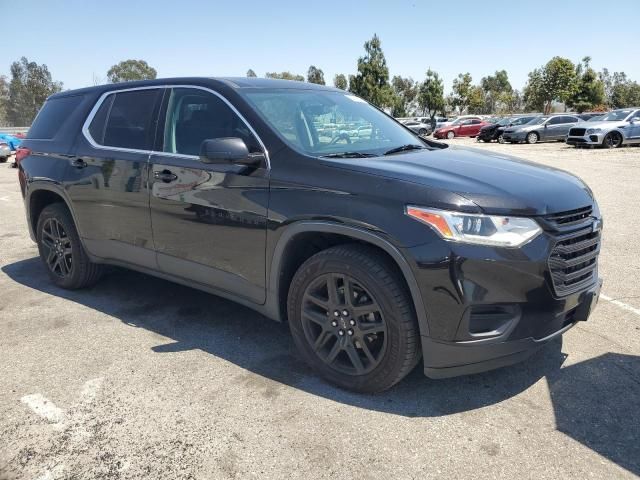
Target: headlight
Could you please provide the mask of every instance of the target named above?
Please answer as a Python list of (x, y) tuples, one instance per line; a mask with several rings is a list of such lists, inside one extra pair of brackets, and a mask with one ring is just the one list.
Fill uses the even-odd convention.
[(431, 209), (413, 206), (406, 206), (406, 214), (430, 226), (443, 238), (447, 240), (466, 243), (506, 247), (520, 247), (537, 236), (542, 230), (536, 222), (529, 218), (505, 216), (496, 216), (476, 214), (468, 214), (459, 212)]
[(600, 128), (590, 128), (586, 130), (586, 134), (592, 134), (601, 132), (603, 130)]

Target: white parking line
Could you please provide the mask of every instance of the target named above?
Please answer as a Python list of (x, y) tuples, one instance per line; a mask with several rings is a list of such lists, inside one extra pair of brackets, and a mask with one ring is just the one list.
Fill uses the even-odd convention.
[(636, 308), (632, 306), (622, 302), (614, 299), (606, 295), (602, 294), (601, 293), (600, 298), (613, 304), (623, 309), (631, 312), (639, 316), (640, 316), (640, 309)]
[(58, 407), (52, 402), (39, 393), (28, 395), (21, 398), (21, 402), (30, 407), (33, 412), (52, 423), (59, 423), (63, 421), (64, 417), (64, 411)]

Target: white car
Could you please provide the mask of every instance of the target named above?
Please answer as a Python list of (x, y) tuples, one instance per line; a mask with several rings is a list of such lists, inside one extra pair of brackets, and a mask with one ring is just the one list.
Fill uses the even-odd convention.
[(596, 121), (581, 122), (573, 126), (569, 131), (566, 139), (566, 143), (577, 147), (582, 146), (602, 146), (608, 148), (616, 148), (623, 145), (640, 144), (640, 107), (627, 108), (614, 110), (603, 116), (600, 120)]

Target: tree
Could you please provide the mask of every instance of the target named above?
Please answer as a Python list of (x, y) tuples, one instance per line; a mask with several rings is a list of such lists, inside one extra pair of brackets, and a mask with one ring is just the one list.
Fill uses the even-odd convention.
[(267, 72), (265, 75), (266, 78), (279, 79), (290, 80), (304, 82), (305, 78), (301, 75), (291, 73), (287, 71), (278, 73), (276, 72)]
[(624, 72), (614, 72), (612, 76), (606, 68), (599, 74), (599, 78), (603, 83), (606, 104), (611, 108), (620, 108), (640, 105), (640, 86), (637, 82), (629, 80), (627, 76)]
[(322, 70), (312, 65), (309, 68), (307, 74), (307, 82), (312, 83), (323, 85), (325, 85), (324, 74)]
[(471, 90), (469, 96), (469, 101), (468, 112), (471, 114), (483, 114), (487, 113), (487, 103), (484, 89), (480, 86), (474, 86)]
[(336, 74), (334, 77), (334, 85), (335, 87), (343, 90), (347, 90), (348, 88), (348, 82), (346, 76), (343, 74)]
[(452, 93), (450, 97), (449, 102), (453, 108), (458, 108), (460, 114), (464, 113), (469, 104), (469, 99), (472, 88), (472, 76), (468, 72), (464, 74), (460, 73), (457, 78), (453, 80)]
[(0, 127), (8, 123), (7, 112), (8, 103), (9, 97), (9, 85), (6, 76), (0, 76)]
[(428, 69), (425, 80), (420, 86), (418, 97), (418, 103), (424, 114), (428, 114), (431, 118), (432, 126), (434, 123), (434, 119), (437, 113), (445, 108), (444, 91), (444, 84), (437, 72), (430, 69)]
[(517, 89), (510, 92), (505, 92), (501, 94), (498, 99), (498, 113), (507, 114), (519, 113), (523, 111), (524, 103), (523, 97), (521, 93)]
[(389, 84), (389, 73), (384, 54), (381, 48), (381, 43), (379, 37), (374, 34), (373, 39), (364, 43), (365, 55), (358, 59), (358, 73), (354, 76), (350, 76), (349, 90), (353, 93), (381, 108), (393, 105), (393, 93)]
[(415, 110), (415, 102), (418, 92), (419, 86), (412, 78), (404, 78), (400, 76), (394, 76), (391, 82), (394, 96), (394, 101), (392, 107), (392, 115), (395, 117), (405, 117)]
[(551, 108), (554, 101), (567, 102), (575, 92), (577, 88), (577, 80), (575, 66), (569, 59), (555, 56), (546, 65), (529, 73), (529, 81), (525, 89), (525, 100), (528, 106), (535, 110), (539, 110), (541, 106), (543, 111), (546, 115), (551, 112)]
[(126, 82), (130, 81), (154, 79), (157, 77), (157, 71), (149, 65), (146, 61), (129, 59), (112, 66), (107, 73), (107, 78), (111, 83)]
[(13, 62), (10, 69), (11, 75), (11, 80), (9, 84), (7, 110), (7, 119), (13, 126), (26, 126), (30, 125), (38, 111), (48, 96), (49, 96), (62, 90), (62, 82), (53, 82), (50, 72), (45, 64), (39, 65), (35, 62), (30, 62), (23, 56), (19, 61)]
[(603, 81), (598, 76), (596, 72), (590, 66), (591, 58), (587, 56), (582, 59), (582, 62), (576, 65), (576, 77), (577, 87), (573, 94), (568, 99), (566, 104), (581, 113), (588, 110), (592, 110), (605, 102), (605, 90)]
[(528, 81), (524, 89), (523, 93), (525, 106), (525, 110), (532, 112), (542, 112), (545, 107), (545, 97), (543, 87), (543, 73), (541, 69), (536, 69), (528, 74)]
[(481, 79), (481, 86), (484, 92), (486, 104), (486, 113), (495, 113), (498, 108), (498, 104), (501, 97), (513, 91), (512, 87), (508, 79), (508, 73), (504, 70), (496, 71), (493, 76), (490, 75)]
[(246, 77), (251, 78), (253, 78), (257, 77), (256, 73), (251, 69), (249, 69), (246, 74)]

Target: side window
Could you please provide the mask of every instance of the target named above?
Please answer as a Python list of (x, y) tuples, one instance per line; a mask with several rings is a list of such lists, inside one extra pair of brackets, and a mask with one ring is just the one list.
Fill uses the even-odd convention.
[(84, 97), (80, 95), (66, 97), (54, 98), (46, 101), (33, 124), (30, 128), (28, 134), (28, 138), (33, 139), (50, 139), (54, 137), (68, 118), (78, 106)]
[(251, 153), (261, 151), (259, 144), (245, 123), (239, 117), (223, 100), (209, 92), (191, 88), (176, 88), (171, 90), (166, 115), (163, 148), (164, 152), (195, 156), (199, 155), (202, 142), (208, 139), (230, 137), (238, 137), (244, 140)]
[(89, 132), (94, 141), (100, 145), (112, 147), (140, 150), (151, 150), (155, 134), (154, 111), (162, 89), (146, 89), (114, 93), (107, 96), (96, 113), (89, 127)]
[(481, 122), (482, 121), (478, 119), (474, 119), (470, 122), (473, 124), (480, 124)]
[(564, 120), (565, 117), (559, 116), (555, 116), (557, 117), (553, 117), (546, 123), (549, 125), (555, 125), (563, 123), (565, 123)]

